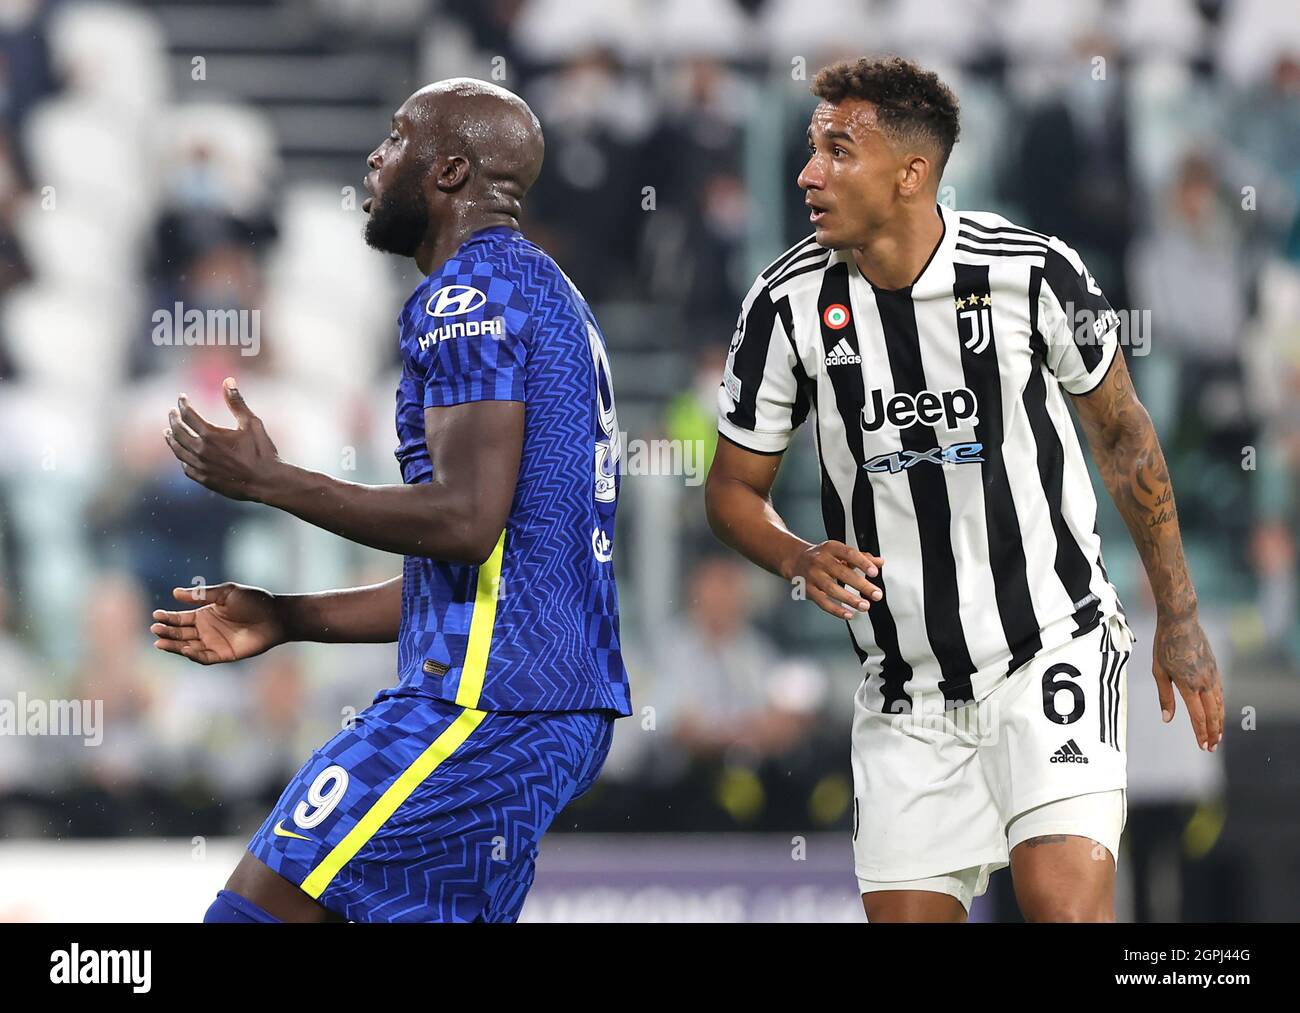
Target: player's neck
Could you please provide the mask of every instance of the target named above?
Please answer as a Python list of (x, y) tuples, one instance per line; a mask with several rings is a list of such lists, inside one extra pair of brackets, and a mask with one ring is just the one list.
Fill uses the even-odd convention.
[(877, 289), (894, 290), (910, 287), (928, 264), (944, 234), (944, 222), (933, 200), (915, 208), (909, 208), (886, 228), (879, 231), (864, 246), (853, 248), (853, 258), (863, 276)]
[(505, 226), (517, 229), (519, 224), (514, 217), (504, 212), (479, 212), (460, 217), (449, 223), (445, 223), (431, 228), (424, 241), (416, 252), (414, 258), (420, 271), (427, 277), (439, 270), (475, 232), (495, 226)]

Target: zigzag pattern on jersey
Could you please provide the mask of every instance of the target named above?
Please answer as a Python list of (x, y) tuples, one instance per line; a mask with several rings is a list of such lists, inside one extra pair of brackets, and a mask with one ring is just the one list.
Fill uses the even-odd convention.
[[(558, 813), (594, 782), (608, 752), (613, 723), (610, 715), (590, 712), (487, 714), (466, 740), (427, 777), (337, 873), (319, 897), (323, 904), (353, 921), (515, 921), (532, 880), (539, 841)], [(386, 700), (358, 715), (354, 728), (341, 731), (309, 761), (292, 781), (249, 849), (282, 876), (299, 883), (330, 853), (402, 773), (463, 710), (457, 706), (416, 697)], [(344, 799), (320, 826), (300, 831), (312, 841), (273, 835), (279, 821), (293, 830), (292, 813), (320, 772), (335, 763), (348, 772), (349, 786)]]
[[(516, 234), (467, 245), (425, 288), (481, 280), (483, 261), (489, 261), (494, 277), (508, 279), (530, 314), (531, 334), (526, 353), (526, 429), (517, 489), (507, 524), (497, 612), (479, 708), (494, 710), (565, 710), (606, 707), (630, 714), (630, 700), (620, 647), (616, 587), (611, 562), (597, 560), (592, 540), (614, 537), (615, 504), (594, 501), (594, 463), (599, 405), (588, 327), (600, 330), (577, 290), (543, 251)], [(387, 694), (416, 690), (454, 701), (467, 645), (478, 569), (413, 556), (405, 561), (403, 632), (399, 646), (399, 686)], [(406, 456), (407, 480), (428, 480), (427, 453), (414, 450)], [(398, 421), (399, 432), (418, 428), (418, 444), (424, 443), (422, 411)], [(444, 676), (430, 678), (421, 669), (426, 658), (451, 665)], [(420, 355), (404, 335), (403, 346), (411, 374), (418, 375)]]

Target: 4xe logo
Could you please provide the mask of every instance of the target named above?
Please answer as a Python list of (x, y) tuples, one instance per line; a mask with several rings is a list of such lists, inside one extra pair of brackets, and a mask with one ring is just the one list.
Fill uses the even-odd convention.
[(864, 431), (874, 433), (886, 425), (902, 430), (918, 424), (932, 427), (941, 423), (947, 432), (954, 432), (965, 424), (973, 427), (978, 425), (978, 402), (972, 391), (964, 387), (937, 392), (923, 390), (914, 395), (898, 392), (885, 401), (883, 391), (878, 388), (870, 392), (870, 404), (861, 411), (861, 426)]
[(869, 472), (896, 474), (922, 463), (931, 463), (939, 465), (950, 464), (981, 463), (985, 460), (981, 455), (983, 447), (981, 442), (970, 442), (950, 445), (946, 447), (934, 447), (916, 451), (906, 449), (879, 455), (865, 462), (862, 467)]

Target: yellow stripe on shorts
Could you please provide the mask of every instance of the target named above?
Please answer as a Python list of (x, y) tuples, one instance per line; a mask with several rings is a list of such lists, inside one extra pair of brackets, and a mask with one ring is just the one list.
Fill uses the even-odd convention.
[(301, 885), (301, 889), (314, 899), (318, 899), (332, 880), (428, 776), (462, 744), (486, 716), (487, 712), (466, 708), (452, 722), (392, 784), (348, 833), (310, 873)]

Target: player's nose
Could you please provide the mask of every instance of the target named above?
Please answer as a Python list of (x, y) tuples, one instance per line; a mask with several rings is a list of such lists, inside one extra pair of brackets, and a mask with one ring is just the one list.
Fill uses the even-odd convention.
[(378, 170), (381, 165), (381, 160), (378, 149), (376, 149), (370, 153), (366, 160), (366, 165), (373, 170)]
[(824, 184), (824, 178), (815, 159), (809, 159), (799, 174), (797, 181), (799, 187), (806, 190), (813, 189), (821, 189)]

